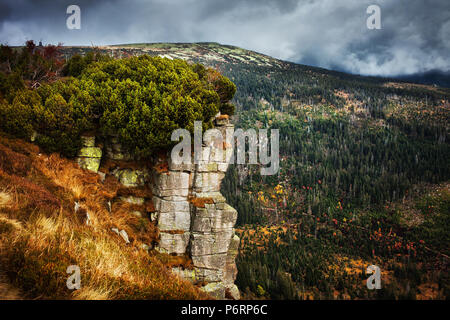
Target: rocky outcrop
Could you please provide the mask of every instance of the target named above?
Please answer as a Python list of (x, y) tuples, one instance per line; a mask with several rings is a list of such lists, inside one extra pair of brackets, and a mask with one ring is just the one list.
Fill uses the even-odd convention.
[(102, 149), (95, 146), (95, 136), (82, 136), (82, 147), (79, 151), (76, 160), (80, 167), (96, 172), (98, 171), (101, 162), (102, 154)]
[[(226, 203), (226, 199), (220, 194), (220, 186), (228, 166), (230, 154), (225, 147), (222, 153), (217, 150), (227, 144), (218, 146), (213, 142), (202, 146), (201, 159), (198, 164), (174, 164), (169, 160), (167, 171), (159, 172), (155, 170), (153, 180), (153, 200), (157, 214), (157, 219), (161, 237), (157, 250), (172, 254), (181, 254), (188, 253), (193, 262), (194, 269), (186, 271), (175, 269), (176, 273), (192, 282), (200, 282), (209, 283), (203, 288), (215, 297), (223, 299), (227, 290), (235, 299), (239, 299), (239, 292), (234, 284), (237, 272), (234, 260), (236, 256), (239, 239), (234, 232), (234, 227), (237, 217), (237, 211)], [(216, 128), (224, 132), (227, 128), (233, 127), (226, 122)]]
[(190, 210), (190, 205), (188, 200), (190, 181), (190, 173), (179, 171), (164, 171), (160, 172), (155, 170), (153, 173), (152, 185), (153, 201), (155, 208), (155, 217), (160, 233), (160, 240), (156, 249), (164, 253), (181, 255), (186, 253), (190, 238), (190, 227), (191, 223)]
[[(143, 168), (136, 169), (115, 167), (110, 173), (116, 177), (125, 187), (138, 187), (148, 184), (150, 188), (155, 212), (151, 214), (150, 218), (158, 227), (160, 234), (160, 239), (155, 249), (163, 253), (174, 255), (187, 255), (192, 259), (193, 269), (174, 268), (173, 272), (181, 277), (194, 283), (204, 283), (203, 289), (213, 296), (220, 299), (229, 298), (239, 299), (239, 289), (233, 284), (237, 274), (235, 260), (240, 240), (234, 232), (234, 227), (237, 217), (237, 211), (226, 203), (226, 199), (220, 194), (220, 186), (227, 170), (231, 152), (227, 152), (231, 145), (213, 140), (202, 147), (200, 163), (194, 164), (175, 164), (170, 160), (156, 159), (157, 164), (150, 170)], [(132, 159), (131, 158), (114, 138), (105, 146), (107, 159), (121, 161)], [(225, 138), (225, 131), (233, 126), (229, 124), (228, 119), (222, 117), (216, 120), (216, 128), (220, 130)], [(96, 157), (88, 157), (89, 160), (78, 161), (81, 166), (94, 171), (98, 170)], [(129, 196), (120, 200), (135, 204), (143, 204), (144, 198)], [(94, 148), (95, 139), (84, 139), (90, 143), (85, 143), (83, 148)], [(80, 159), (82, 154), (88, 154), (80, 150)], [(94, 154), (101, 155), (101, 151)]]
[(124, 149), (118, 141), (118, 137), (112, 136), (107, 142), (105, 146), (106, 154), (107, 158), (113, 160), (127, 161), (134, 160), (133, 158), (128, 152), (124, 151)]

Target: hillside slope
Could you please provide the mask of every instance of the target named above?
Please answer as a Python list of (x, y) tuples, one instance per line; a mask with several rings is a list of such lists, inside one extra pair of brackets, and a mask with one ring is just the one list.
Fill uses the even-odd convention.
[[(6, 137), (2, 134), (0, 138), (0, 244), (1, 274), (2, 276), (0, 286), (0, 299), (17, 298), (18, 291), (10, 288), (16, 287), (21, 289), (27, 299), (41, 298), (76, 299), (200, 299), (209, 298), (206, 294), (171, 273), (170, 267), (174, 265), (169, 256), (149, 254), (142, 246), (142, 241), (152, 237), (151, 226), (142, 219), (129, 214), (129, 208), (113, 204), (110, 213), (107, 202), (119, 192), (120, 186), (114, 177), (108, 176), (103, 183), (97, 174), (82, 169), (73, 161), (62, 158), (56, 154), (45, 154), (35, 145), (16, 139)], [(81, 289), (72, 291), (66, 287), (66, 281), (70, 275), (65, 272), (70, 265), (79, 265), (81, 272)], [(111, 231), (112, 227), (126, 231), (131, 242), (127, 244), (120, 236)]]

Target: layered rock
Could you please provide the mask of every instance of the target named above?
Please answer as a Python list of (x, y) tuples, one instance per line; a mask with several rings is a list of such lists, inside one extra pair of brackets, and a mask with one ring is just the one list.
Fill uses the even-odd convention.
[[(173, 272), (181, 277), (194, 283), (206, 283), (203, 289), (210, 294), (222, 300), (226, 296), (239, 300), (239, 291), (234, 284), (237, 272), (235, 261), (240, 240), (234, 232), (234, 227), (237, 217), (237, 211), (228, 204), (220, 192), (221, 181), (225, 176), (231, 154), (231, 145), (219, 139), (212, 139), (208, 143), (202, 146), (200, 162), (195, 164), (175, 164), (169, 159), (167, 165), (160, 168), (156, 165), (150, 172), (145, 169), (116, 168), (110, 172), (126, 187), (137, 187), (149, 182), (155, 211), (151, 216), (151, 220), (157, 224), (160, 234), (159, 242), (156, 247), (160, 252), (175, 255), (187, 255), (192, 259), (193, 269), (174, 268)], [(106, 154), (109, 159), (116, 160), (129, 160), (130, 156), (125, 152), (118, 142), (113, 139), (110, 143), (106, 143)], [(221, 118), (216, 121), (216, 128), (220, 130), (225, 138), (225, 130), (234, 128), (227, 119)], [(141, 205), (144, 199), (129, 196), (120, 200)], [(99, 169), (91, 165), (84, 167), (89, 168)], [(83, 166), (86, 162), (78, 162)]]
[(82, 136), (82, 147), (79, 151), (76, 160), (78, 164), (82, 167), (91, 171), (97, 172), (100, 166), (102, 155), (102, 149), (95, 146), (95, 136)]
[(116, 168), (110, 173), (118, 179), (120, 183), (126, 187), (136, 187), (143, 186), (149, 179), (149, 171), (145, 168), (141, 169), (121, 168)]
[(134, 160), (130, 153), (126, 152), (123, 147), (119, 142), (117, 137), (111, 137), (107, 142), (105, 146), (106, 152), (108, 159), (115, 160), (121, 160), (125, 161)]
[(157, 225), (160, 231), (160, 240), (156, 250), (164, 253), (181, 255), (186, 253), (190, 238), (190, 205), (188, 201), (190, 182), (190, 173), (179, 171), (168, 171), (159, 172), (155, 170), (153, 173), (153, 183), (151, 184), (156, 215)]
[[(194, 266), (193, 270), (174, 269), (175, 273), (189, 281), (207, 283), (203, 290), (218, 298), (223, 299), (226, 291), (235, 299), (239, 299), (239, 291), (234, 284), (237, 272), (235, 261), (239, 239), (235, 234), (233, 228), (237, 218), (237, 211), (226, 203), (226, 199), (220, 193), (221, 182), (225, 175), (231, 154), (230, 144), (226, 144), (222, 140), (213, 140), (209, 143), (202, 146), (200, 162), (196, 164), (175, 164), (169, 159), (167, 171), (155, 171), (153, 178), (153, 197), (161, 238), (157, 248), (162, 252), (173, 254), (183, 254), (188, 253), (192, 260)], [(234, 128), (222, 119), (222, 125), (215, 127), (221, 131), (224, 137), (227, 128)]]

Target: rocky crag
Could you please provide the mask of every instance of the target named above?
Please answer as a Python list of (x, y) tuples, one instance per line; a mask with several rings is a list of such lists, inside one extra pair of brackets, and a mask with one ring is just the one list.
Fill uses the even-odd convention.
[[(226, 203), (226, 199), (220, 193), (221, 182), (227, 170), (231, 153), (231, 145), (220, 140), (219, 144), (214, 141), (202, 145), (201, 158), (197, 164), (175, 164), (166, 155), (155, 158), (151, 164), (141, 168), (117, 167), (110, 171), (125, 187), (149, 187), (150, 192), (143, 197), (127, 196), (118, 200), (141, 206), (148, 201), (152, 201), (154, 209), (149, 218), (158, 226), (160, 236), (159, 240), (154, 246), (155, 250), (172, 255), (188, 256), (192, 261), (193, 267), (189, 269), (173, 268), (174, 273), (191, 282), (203, 284), (202, 289), (218, 299), (226, 298), (239, 299), (239, 289), (233, 284), (237, 274), (235, 262), (240, 240), (233, 230), (237, 217), (237, 211)], [(77, 161), (81, 167), (97, 172), (103, 158), (124, 163), (133, 160), (129, 154), (125, 153), (119, 143), (113, 138), (102, 148), (95, 145), (95, 137), (84, 137)], [(226, 116), (216, 117), (216, 127), (225, 138), (225, 131), (233, 128)], [(129, 213), (143, 215), (142, 211)]]

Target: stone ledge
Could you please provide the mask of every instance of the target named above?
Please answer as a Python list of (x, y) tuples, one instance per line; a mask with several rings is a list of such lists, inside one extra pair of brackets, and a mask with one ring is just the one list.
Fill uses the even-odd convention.
[(189, 241), (190, 235), (189, 231), (182, 234), (176, 234), (161, 232), (160, 235), (160, 240), (156, 248), (159, 252), (164, 253), (173, 254), (171, 253), (180, 254), (185, 254)]
[(227, 254), (225, 253), (221, 253), (219, 254), (203, 255), (195, 256), (197, 255), (192, 255), (192, 259), (195, 267), (199, 268), (210, 269), (222, 270), (225, 266), (226, 262), (226, 258)]
[(100, 168), (101, 158), (92, 158), (82, 157), (78, 157), (77, 156), (76, 161), (81, 168), (94, 172), (98, 172), (99, 166)]
[(191, 223), (190, 218), (190, 212), (159, 212), (158, 222), (157, 226), (161, 232), (177, 230), (190, 231), (190, 227)]
[(221, 300), (225, 299), (225, 286), (220, 282), (212, 282), (214, 283), (210, 283), (200, 289), (202, 290), (211, 296), (217, 299)]
[(102, 156), (102, 152), (101, 148), (95, 147), (83, 147), (79, 150), (78, 155), (78, 157), (87, 158), (101, 158)]

